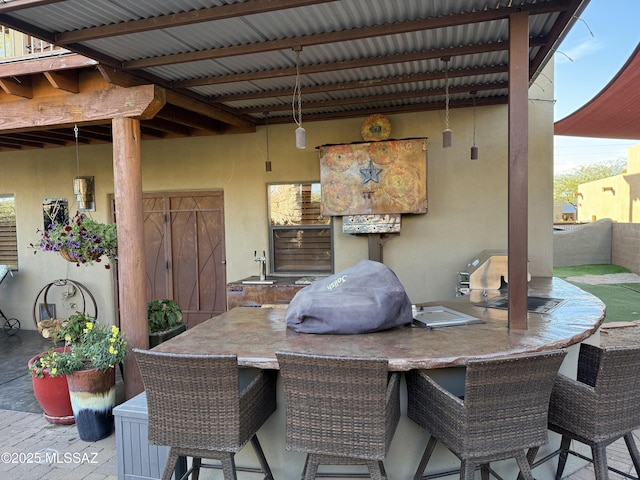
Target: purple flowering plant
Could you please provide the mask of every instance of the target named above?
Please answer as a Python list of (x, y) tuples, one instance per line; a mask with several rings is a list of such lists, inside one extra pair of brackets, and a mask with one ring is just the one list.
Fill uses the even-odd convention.
[[(97, 222), (90, 217), (83, 213), (76, 212), (75, 216), (70, 219), (68, 223), (51, 223), (47, 229), (37, 231), (40, 235), (39, 242), (30, 246), (37, 251), (57, 252), (78, 265), (90, 265), (101, 262), (101, 257), (105, 256), (112, 261), (117, 261), (117, 233), (115, 224), (105, 224)], [(108, 262), (104, 268), (110, 268)]]

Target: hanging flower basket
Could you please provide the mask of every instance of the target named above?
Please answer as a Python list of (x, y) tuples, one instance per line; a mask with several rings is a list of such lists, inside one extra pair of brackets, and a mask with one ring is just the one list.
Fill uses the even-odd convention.
[[(101, 261), (103, 255), (112, 261), (117, 261), (117, 233), (115, 224), (105, 224), (97, 222), (85, 214), (77, 213), (74, 217), (70, 219), (68, 223), (53, 223), (44, 231), (38, 231), (40, 238), (39, 242), (30, 246), (37, 250), (59, 253), (62, 258), (78, 265), (90, 265)], [(110, 268), (108, 262), (105, 268)]]
[(59, 253), (62, 258), (70, 262), (75, 262), (77, 261), (73, 258), (71, 256), (70, 252), (67, 250), (60, 250)]
[(60, 249), (59, 253), (62, 258), (67, 261), (74, 263), (91, 263), (99, 261), (100, 255), (94, 252), (88, 252), (86, 259), (77, 259), (74, 255), (70, 250), (66, 249)]

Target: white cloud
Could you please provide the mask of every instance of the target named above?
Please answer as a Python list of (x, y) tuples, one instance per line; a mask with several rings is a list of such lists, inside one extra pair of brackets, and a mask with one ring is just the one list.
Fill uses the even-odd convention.
[(591, 55), (603, 49), (602, 43), (593, 37), (588, 37), (568, 48), (560, 49), (556, 52), (558, 53), (555, 57), (557, 63), (565, 63), (578, 60)]

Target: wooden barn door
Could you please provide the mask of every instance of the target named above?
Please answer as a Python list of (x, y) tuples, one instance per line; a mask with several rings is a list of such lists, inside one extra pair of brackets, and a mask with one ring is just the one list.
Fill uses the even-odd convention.
[(147, 277), (146, 291), (147, 299), (170, 298), (176, 300), (182, 308), (188, 328), (226, 311), (226, 282), (223, 197), (223, 191), (208, 192), (181, 192), (149, 193), (143, 195), (145, 248)]

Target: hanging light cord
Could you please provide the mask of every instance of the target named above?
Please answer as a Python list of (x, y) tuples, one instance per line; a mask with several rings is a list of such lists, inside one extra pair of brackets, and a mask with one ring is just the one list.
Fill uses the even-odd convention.
[(473, 93), (473, 146), (477, 145), (476, 144), (476, 95), (477, 94)]
[(445, 62), (445, 128), (449, 130), (449, 91), (448, 70), (448, 65), (449, 59), (446, 59)]
[(269, 115), (267, 111), (265, 119), (266, 123), (266, 143), (267, 157), (267, 161), (271, 160), (270, 159), (269, 148)]
[[(293, 50), (297, 51), (296, 52), (296, 73), (294, 89), (292, 101), (292, 109), (294, 122), (299, 126), (297, 127), (302, 127), (302, 120), (301, 97), (301, 90), (299, 68), (299, 60), (301, 51), (301, 47)], [(297, 112), (295, 111), (297, 106)]]
[(76, 171), (77, 169), (76, 176), (79, 177), (80, 175), (79, 166), (79, 162), (78, 141), (78, 130), (77, 123), (74, 127), (75, 144), (76, 158)]

